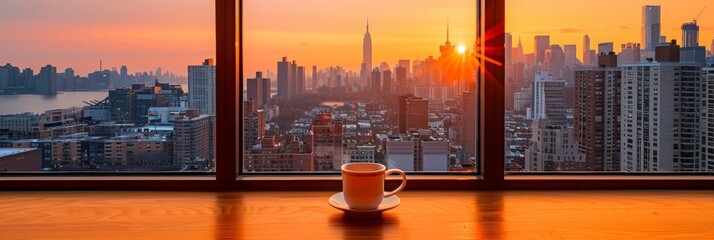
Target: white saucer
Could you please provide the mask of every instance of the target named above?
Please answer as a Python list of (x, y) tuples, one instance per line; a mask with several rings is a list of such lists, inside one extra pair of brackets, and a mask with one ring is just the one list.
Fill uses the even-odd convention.
[(382, 203), (375, 209), (364, 210), (360, 209), (353, 209), (348, 206), (344, 198), (343, 192), (340, 192), (333, 195), (328, 199), (328, 203), (335, 208), (343, 211), (347, 214), (352, 215), (370, 215), (379, 214), (384, 211), (392, 209), (396, 207), (400, 204), (400, 198), (395, 195), (388, 197), (383, 199)]

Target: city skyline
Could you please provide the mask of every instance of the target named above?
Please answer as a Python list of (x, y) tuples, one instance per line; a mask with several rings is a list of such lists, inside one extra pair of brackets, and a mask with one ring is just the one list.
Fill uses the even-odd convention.
[[(450, 24), (450, 39), (453, 45), (463, 45), (470, 49), (475, 40), (475, 2), (471, 0), (461, 0), (435, 3), (427, 0), (411, 1), (390, 1), (386, 2), (373, 0), (354, 2), (311, 0), (298, 5), (280, 4), (280, 0), (268, 0), (264, 1), (244, 1), (243, 22), (244, 79), (253, 77), (255, 72), (270, 69), (274, 71), (275, 62), (285, 56), (296, 61), (302, 65), (320, 67), (339, 66), (358, 73), (362, 62), (362, 47), (366, 21), (369, 19), (369, 30), (372, 42), (372, 66), (378, 66), (382, 61), (394, 66), (398, 59), (422, 59), (431, 56), (439, 56), (439, 46), (446, 41), (447, 20)], [(272, 14), (268, 14), (260, 9), (269, 9)], [(393, 14), (394, 9), (399, 9), (401, 14)], [(326, 11), (320, 9), (332, 9)]]
[[(595, 2), (582, 0), (572, 1), (540, 1), (536, 4), (531, 1), (519, 0), (506, 1), (506, 32), (513, 33), (513, 47), (517, 45), (520, 36), (525, 53), (533, 52), (535, 35), (551, 35), (550, 43), (562, 45), (571, 44), (577, 45), (578, 52), (582, 51), (583, 36), (587, 34), (591, 39), (591, 49), (596, 49), (599, 42), (614, 42), (614, 52), (620, 52), (620, 45), (630, 42), (641, 43), (642, 7), (646, 5), (661, 5), (661, 35), (666, 36), (668, 41), (675, 38), (680, 43), (682, 37), (681, 24), (693, 21), (706, 5), (708, 1), (703, 0), (687, 1), (687, 4), (677, 4), (673, 1), (659, 0), (640, 0), (626, 1), (604, 0)], [(697, 21), (700, 28), (699, 44), (710, 50), (710, 44), (714, 38), (714, 9), (706, 8)], [(582, 56), (578, 54), (578, 58), (582, 60)]]
[[(152, 71), (161, 65), (164, 69), (183, 75), (190, 60), (210, 57), (215, 54), (213, 1), (171, 1), (171, 5), (161, 1), (142, 2), (150, 11), (132, 7), (132, 3), (99, 3), (85, 0), (44, 0), (41, 7), (35, 2), (12, 1), (0, 3), (0, 26), (16, 32), (0, 40), (0, 61), (37, 69), (50, 63), (60, 69), (73, 67), (78, 74), (85, 74), (99, 69), (99, 61), (103, 60), (105, 68), (127, 65), (136, 66), (132, 72)], [(252, 56), (258, 52), (265, 52), (245, 63), (245, 73), (261, 71), (285, 54), (307, 65), (327, 66), (338, 65), (359, 72), (360, 37), (364, 32), (364, 21), (370, 16), (375, 48), (375, 63), (386, 61), (390, 63), (399, 59), (415, 59), (437, 54), (436, 46), (444, 41), (447, 17), (451, 23), (451, 37), (455, 44), (470, 47), (473, 41), (474, 1), (452, 1), (436, 6), (425, 1), (410, 1), (407, 7), (396, 3), (368, 4), (329, 4), (324, 1), (314, 0), (297, 6), (278, 4), (274, 1), (247, 1), (244, 8), (249, 9), (271, 6), (273, 12), (292, 12), (283, 16), (255, 11), (245, 11), (245, 55)], [(646, 1), (642, 0), (621, 2), (610, 0), (593, 3), (547, 1), (528, 5), (524, 0), (507, 1), (509, 11), (506, 15), (506, 32), (513, 32), (514, 46), (521, 37), (525, 52), (532, 52), (534, 35), (551, 34), (551, 42), (557, 44), (577, 44), (581, 50), (582, 37), (587, 34), (591, 37), (592, 47), (599, 42), (613, 41), (617, 52), (621, 43), (640, 42), (641, 17), (639, 13), (643, 5), (662, 5), (662, 35), (681, 41), (681, 25), (694, 19), (706, 4), (703, 0), (688, 4), (674, 4), (670, 1)], [(266, 45), (280, 40), (298, 48), (278, 54), (282, 49), (266, 50), (260, 46), (250, 47), (252, 39), (274, 36), (304, 36), (310, 34), (303, 39), (277, 38), (263, 39)], [(714, 18), (710, 9), (704, 11), (697, 22), (701, 29), (700, 44), (708, 46), (714, 35)], [(302, 57), (322, 46), (320, 53), (341, 49), (345, 51), (335, 61)], [(335, 11), (319, 11), (322, 17), (295, 21), (317, 11), (315, 6), (333, 6)], [(413, 12), (403, 19), (397, 19), (387, 13), (395, 7)], [(192, 18), (176, 18), (174, 12), (191, 9)], [(548, 17), (541, 13), (560, 9), (558, 16)], [(119, 10), (107, 12), (95, 10), (108, 7)], [(619, 16), (615, 18), (603, 17), (596, 12)], [(400, 26), (400, 34), (389, 32), (396, 26)], [(579, 11), (583, 6), (600, 11)], [(292, 28), (291, 32), (277, 32), (288, 27)], [(578, 14), (578, 17), (568, 17), (568, 13)], [(80, 3), (84, 8), (73, 8)], [(323, 18), (334, 18), (327, 23)], [(60, 11), (67, 14), (51, 14)], [(429, 14), (420, 14), (429, 9)], [(393, 46), (404, 46), (397, 50)], [(125, 14), (134, 18), (124, 18)], [(75, 38), (83, 35), (87, 38)]]
[(79, 76), (98, 70), (101, 59), (105, 69), (125, 65), (132, 66), (130, 73), (154, 71), (158, 67), (182, 75), (187, 75), (187, 65), (201, 59), (215, 56), (215, 21), (214, 1), (174, 0), (143, 1), (139, 0), (116, 1), (66, 0), (48, 0), (44, 1), (0, 1), (0, 29), (12, 29), (12, 34), (6, 34), (0, 40), (0, 62), (37, 69), (50, 63), (60, 69), (72, 67)]

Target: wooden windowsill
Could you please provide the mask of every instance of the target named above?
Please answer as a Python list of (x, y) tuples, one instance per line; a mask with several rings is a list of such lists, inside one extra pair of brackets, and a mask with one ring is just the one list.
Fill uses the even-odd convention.
[(653, 191), (494, 191), (476, 192), (454, 191), (408, 191), (400, 193), (401, 205), (374, 219), (359, 219), (345, 218), (342, 212), (332, 208), (327, 203), (327, 198), (335, 192), (319, 191), (265, 192), (12, 192), (0, 192), (0, 239), (126, 239), (143, 238), (166, 239), (475, 239), (580, 239), (651, 239), (658, 238), (681, 239), (712, 239), (714, 235), (714, 191), (679, 191), (659, 190)]

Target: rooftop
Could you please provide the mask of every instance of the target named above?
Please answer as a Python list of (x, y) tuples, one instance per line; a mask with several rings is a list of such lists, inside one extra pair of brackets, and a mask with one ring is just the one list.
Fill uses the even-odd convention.
[(0, 157), (3, 157), (21, 153), (28, 152), (34, 150), (36, 150), (36, 148), (0, 148)]

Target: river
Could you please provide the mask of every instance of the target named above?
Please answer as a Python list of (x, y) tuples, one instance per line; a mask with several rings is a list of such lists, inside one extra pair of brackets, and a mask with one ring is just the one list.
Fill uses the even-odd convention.
[(60, 92), (55, 95), (20, 94), (16, 95), (0, 95), (0, 115), (20, 113), (28, 112), (35, 113), (42, 113), (47, 110), (68, 108), (75, 107), (82, 107), (87, 105), (82, 101), (87, 101), (88, 102), (94, 100), (100, 101), (106, 98), (108, 95), (108, 91), (102, 91), (96, 92), (89, 91), (85, 92)]

